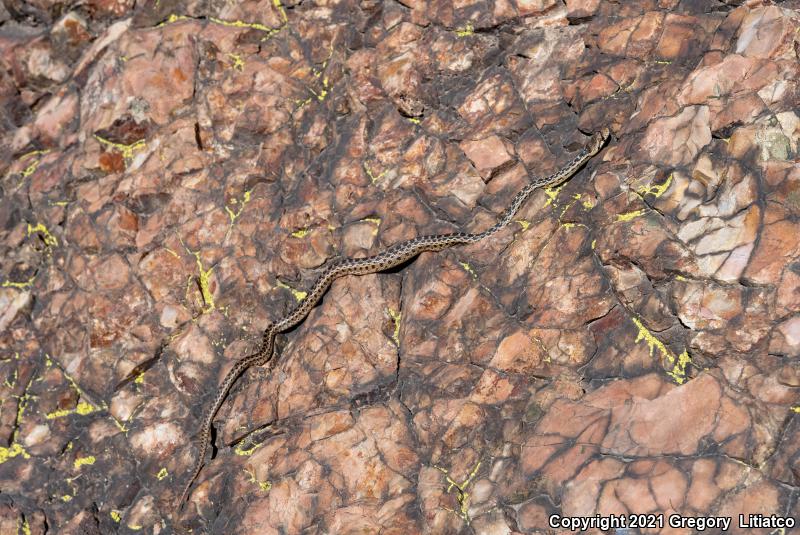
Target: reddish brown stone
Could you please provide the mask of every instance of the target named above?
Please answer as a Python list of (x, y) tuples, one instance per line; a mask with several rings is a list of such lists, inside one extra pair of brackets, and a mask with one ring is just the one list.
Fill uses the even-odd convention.
[(568, 16), (578, 18), (592, 15), (598, 8), (600, 3), (599, 0), (567, 0), (566, 5), (568, 13)]
[(796, 11), (780, 8), (776, 6), (756, 6), (745, 13), (739, 29), (735, 52), (746, 56), (764, 58), (783, 58), (792, 60), (796, 59), (794, 47), (796, 30), (800, 21)]
[(521, 0), (517, 2), (518, 9), (521, 16), (527, 16), (544, 12), (553, 6), (557, 3), (555, 0)]
[(668, 60), (674, 60), (694, 52), (700, 48), (700, 44), (699, 40), (702, 39), (702, 28), (699, 20), (691, 16), (684, 16), (676, 14), (669, 14), (664, 18), (663, 31), (658, 42), (655, 55), (661, 59)]
[(758, 246), (744, 274), (746, 278), (755, 282), (761, 282), (776, 281), (785, 268), (786, 264), (800, 255), (800, 237), (797, 226), (791, 222), (784, 220), (766, 224), (763, 228)]
[[(749, 2), (730, 8), (673, 0), (638, 2), (420, 2), (393, 3), (246, 2), (204, 6), (94, 2), (62, 14), (40, 3), (10, 2), (0, 37), (0, 154), (0, 488), (0, 532), (172, 532), (178, 519), (195, 532), (541, 533), (550, 530), (549, 516), (648, 513), (689, 515), (794, 514), (798, 478), (800, 313), (798, 143), (797, 6)], [(487, 230), (529, 181), (559, 171), (604, 126), (613, 134), (601, 152), (561, 186), (534, 192), (503, 230), (476, 244), (429, 252), (388, 272), (337, 279), (305, 319), (280, 336), (272, 362), (238, 379), (215, 419), (215, 443), (179, 519), (171, 515), (195, 459), (198, 422), (234, 361), (257, 351), (263, 329), (294, 309), (327, 263), (338, 257), (363, 258), (420, 235)]]
[(461, 143), (461, 148), (479, 172), (484, 178), (488, 178), (493, 170), (510, 161), (512, 156), (502, 139), (497, 136), (492, 136), (482, 140), (466, 141)]
[(616, 55), (624, 55), (625, 50), (632, 34), (641, 19), (638, 17), (635, 19), (626, 19), (605, 27), (601, 32), (598, 39), (598, 44), (603, 52)]
[(672, 118), (661, 119), (653, 122), (645, 134), (642, 141), (642, 149), (653, 163), (664, 165), (687, 165), (692, 162), (694, 158), (711, 140), (711, 131), (709, 123), (709, 112), (707, 106), (686, 106), (680, 114)]

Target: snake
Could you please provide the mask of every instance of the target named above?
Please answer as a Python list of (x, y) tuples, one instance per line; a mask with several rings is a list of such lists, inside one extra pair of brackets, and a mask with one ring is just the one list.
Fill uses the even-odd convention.
[(198, 433), (199, 449), (194, 465), (175, 509), (176, 519), (187, 499), (192, 485), (201, 472), (209, 445), (214, 418), (232, 387), (243, 372), (252, 366), (262, 366), (272, 359), (275, 348), (275, 339), (278, 334), (289, 330), (301, 323), (324, 295), (334, 280), (347, 275), (361, 275), (382, 272), (409, 261), (423, 252), (438, 251), (455, 246), (475, 243), (489, 238), (511, 222), (516, 213), (536, 189), (557, 187), (573, 176), (584, 164), (601, 150), (610, 133), (609, 128), (603, 128), (592, 135), (585, 147), (563, 167), (551, 175), (533, 180), (517, 193), (497, 222), (489, 228), (479, 233), (458, 232), (434, 235), (424, 235), (395, 244), (376, 255), (360, 258), (343, 258), (335, 260), (325, 266), (307, 293), (288, 314), (276, 322), (268, 324), (264, 331), (259, 349), (254, 353), (237, 360), (225, 376), (203, 416)]

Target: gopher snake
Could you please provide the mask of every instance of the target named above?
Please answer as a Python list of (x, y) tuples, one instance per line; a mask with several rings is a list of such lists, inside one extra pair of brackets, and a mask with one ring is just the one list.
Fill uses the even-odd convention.
[(604, 128), (592, 136), (590, 141), (575, 158), (554, 174), (532, 181), (516, 195), (497, 223), (483, 232), (474, 234), (461, 232), (446, 234), (421, 236), (393, 245), (377, 255), (363, 258), (346, 258), (335, 261), (325, 267), (307, 294), (292, 311), (276, 323), (271, 324), (265, 329), (260, 349), (255, 353), (238, 360), (227, 374), (216, 392), (213, 401), (204, 414), (199, 433), (199, 452), (194, 466), (176, 508), (177, 517), (193, 483), (201, 471), (207, 450), (214, 417), (235, 381), (248, 367), (263, 365), (272, 358), (276, 334), (289, 330), (301, 322), (322, 297), (334, 280), (345, 275), (360, 275), (380, 272), (399, 265), (425, 251), (439, 251), (449, 247), (474, 243), (491, 236), (509, 223), (522, 205), (537, 188), (557, 186), (572, 176), (586, 161), (599, 152), (609, 134), (609, 128)]

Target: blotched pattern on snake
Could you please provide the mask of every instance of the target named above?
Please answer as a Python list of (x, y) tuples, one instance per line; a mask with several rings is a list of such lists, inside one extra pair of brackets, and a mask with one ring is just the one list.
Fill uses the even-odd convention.
[(589, 143), (569, 163), (552, 175), (534, 180), (518, 193), (495, 225), (480, 233), (456, 233), (420, 236), (394, 245), (376, 255), (363, 258), (348, 258), (335, 261), (325, 267), (305, 297), (283, 318), (267, 327), (263, 334), (262, 342), (258, 351), (237, 361), (224, 378), (202, 419), (199, 434), (199, 450), (197, 459), (176, 508), (175, 515), (176, 519), (194, 481), (201, 471), (208, 446), (214, 417), (235, 381), (249, 367), (262, 365), (268, 362), (273, 356), (276, 335), (298, 325), (318, 302), (335, 279), (347, 275), (360, 275), (380, 272), (401, 264), (425, 251), (437, 251), (454, 246), (475, 243), (493, 235), (509, 223), (522, 205), (537, 188), (557, 186), (566, 181), (592, 157), (599, 152), (609, 135), (609, 128), (604, 128), (593, 135)]

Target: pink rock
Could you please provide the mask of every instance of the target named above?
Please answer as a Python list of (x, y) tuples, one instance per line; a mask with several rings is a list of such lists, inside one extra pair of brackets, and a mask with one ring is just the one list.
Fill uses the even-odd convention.
[(722, 287), (703, 288), (692, 284), (677, 286), (674, 298), (677, 303), (680, 320), (694, 329), (702, 330), (709, 329), (718, 329), (727, 325), (729, 321), (742, 313), (741, 293), (733, 289)]
[(654, 121), (645, 133), (641, 145), (642, 149), (653, 162), (665, 165), (688, 165), (711, 140), (711, 132), (709, 122), (709, 112), (707, 106), (687, 106), (681, 113), (674, 117), (661, 119)]
[(749, 10), (745, 16), (740, 27), (735, 52), (741, 54), (752, 57), (765, 58), (795, 59), (793, 45), (797, 26), (800, 22), (795, 12), (775, 6), (764, 6)]
[(576, 18), (589, 16), (596, 12), (600, 4), (599, 0), (567, 0), (566, 3), (569, 18), (570, 17)]
[(461, 148), (484, 179), (488, 178), (495, 169), (511, 161), (512, 156), (505, 142), (499, 137), (495, 135), (481, 140), (465, 141), (460, 144)]
[(787, 320), (778, 326), (778, 329), (783, 338), (785, 349), (789, 354), (797, 355), (800, 351), (800, 317), (795, 317)]
[(555, 5), (557, 2), (554, 0), (518, 0), (517, 5), (520, 16), (526, 16), (543, 12)]
[(755, 282), (764, 282), (777, 280), (786, 263), (800, 254), (800, 236), (796, 225), (786, 220), (768, 224), (763, 228), (760, 239), (749, 265), (745, 271), (744, 277)]
[(180, 519), (195, 532), (238, 530), (244, 532), (526, 533), (547, 531), (549, 514), (665, 513), (688, 514), (785, 513), (800, 473), (800, 434), (792, 417), (798, 405), (800, 330), (798, 119), (797, 17), (790, 6), (748, 2), (727, 11), (695, 9), (697, 2), (544, 1), (352, 3), (343, 19), (337, 5), (294, 1), (228, 3), (175, 11), (164, 1), (145, 6), (94, 0), (78, 11), (59, 13), (39, 3), (10, 2), (0, 41), (1, 180), (0, 215), (0, 489), (27, 499), (0, 506), (0, 531), (62, 532), (175, 531), (174, 504), (195, 460), (197, 425), (215, 389), (238, 359), (257, 352), (263, 328), (293, 311), (325, 265), (339, 257), (364, 258), (418, 236), (488, 229), (529, 181), (556, 171), (577, 156), (592, 132), (610, 128), (608, 144), (561, 186), (535, 191), (503, 229), (484, 242), (426, 252), (389, 272), (338, 278), (296, 327), (280, 335), (272, 362), (241, 374), (215, 417), (214, 454), (207, 458)]

